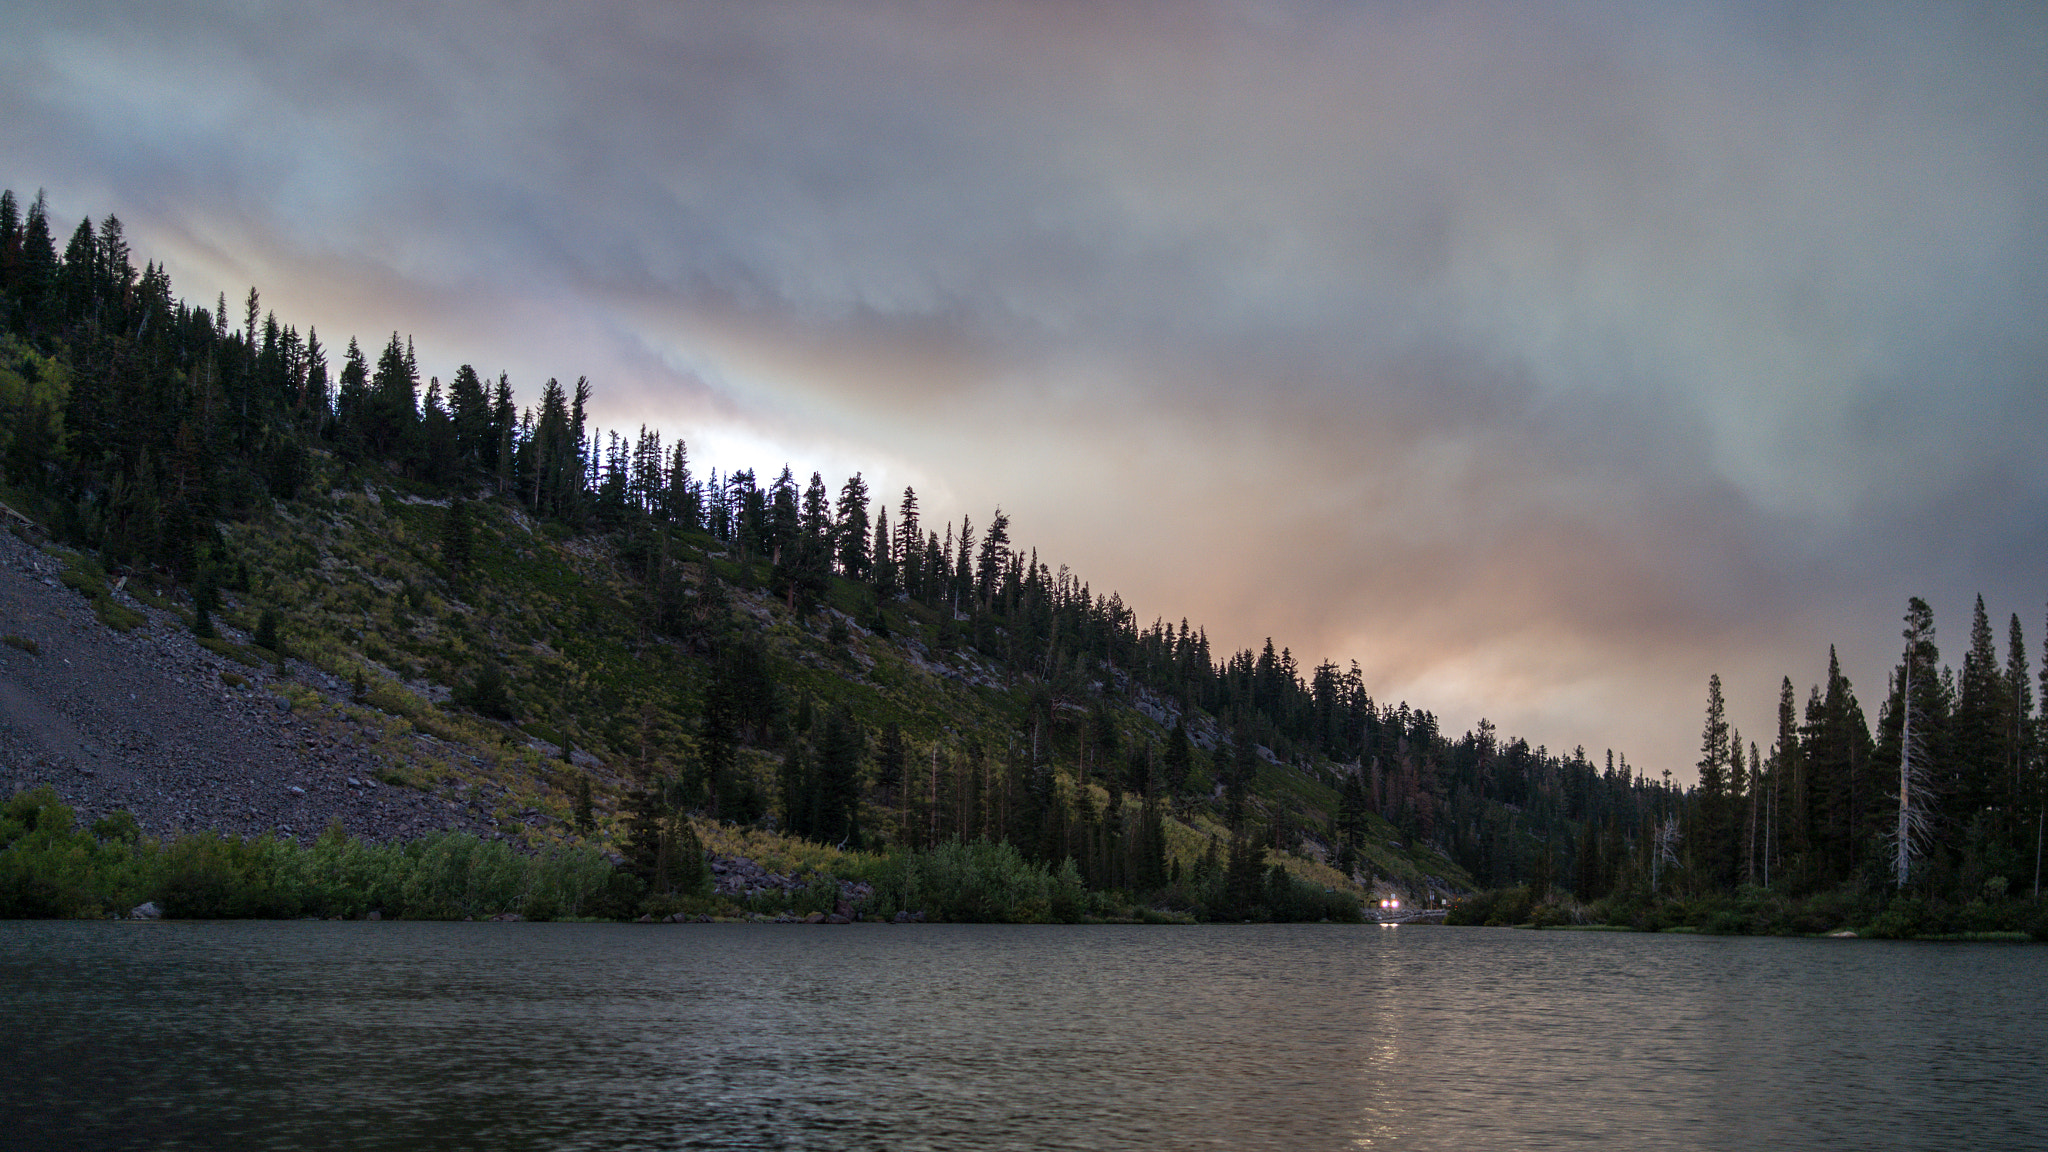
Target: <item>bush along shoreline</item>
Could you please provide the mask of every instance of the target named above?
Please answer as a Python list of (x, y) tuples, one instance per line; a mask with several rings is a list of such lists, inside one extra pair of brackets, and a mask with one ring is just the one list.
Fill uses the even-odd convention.
[(1007, 842), (955, 841), (883, 855), (843, 852), (793, 839), (756, 834), (746, 841), (760, 859), (707, 850), (695, 822), (680, 819), (612, 856), (589, 844), (555, 846), (534, 855), (466, 832), (443, 832), (400, 843), (373, 845), (332, 827), (308, 846), (274, 835), (243, 838), (203, 832), (166, 839), (143, 837), (133, 816), (120, 811), (84, 826), (51, 787), (18, 792), (0, 808), (0, 919), (334, 919), (699, 921), (720, 920), (1184, 924), (1215, 920), (1362, 922), (1357, 899), (1300, 881), (1256, 853), (1198, 865), (1144, 901), (1123, 890), (1089, 890), (1071, 859), (1056, 870), (1028, 859)]
[(2009, 894), (2003, 877), (1986, 882), (1977, 897), (1961, 903), (1916, 890), (1888, 890), (1882, 886), (1846, 885), (1835, 890), (1794, 897), (1755, 887), (1688, 898), (1625, 893), (1583, 903), (1560, 891), (1543, 892), (1527, 884), (1477, 893), (1454, 901), (1446, 920), (1447, 925), (1678, 932), (1723, 935), (1856, 937), (1898, 940), (2048, 942), (2048, 904), (2033, 896)]

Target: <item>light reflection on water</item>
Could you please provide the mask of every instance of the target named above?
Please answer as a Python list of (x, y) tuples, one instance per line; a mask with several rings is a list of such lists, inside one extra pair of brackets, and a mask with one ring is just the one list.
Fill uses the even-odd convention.
[(2039, 1062), (2048, 948), (1340, 926), (1009, 927), (0, 923), (0, 1144), (25, 1147), (300, 1148), (1226, 1148), (1231, 1149), (2048, 1147), (2048, 1073)]

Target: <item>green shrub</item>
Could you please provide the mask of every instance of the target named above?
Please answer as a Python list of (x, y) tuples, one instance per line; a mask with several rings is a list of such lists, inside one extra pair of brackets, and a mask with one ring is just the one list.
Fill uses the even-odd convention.
[(1735, 909), (1721, 908), (1705, 913), (1696, 924), (1701, 932), (1718, 935), (1738, 935), (1749, 934), (1751, 925), (1749, 920)]
[(59, 582), (65, 587), (72, 589), (89, 599), (94, 599), (105, 594), (103, 574), (89, 573), (82, 565), (90, 563), (73, 558), (59, 574)]
[(126, 633), (146, 622), (146, 618), (139, 613), (115, 601), (108, 590), (107, 576), (98, 563), (89, 557), (64, 553), (65, 566), (59, 577), (61, 583), (84, 596), (92, 606), (96, 616), (104, 623), (118, 631)]
[(417, 717), (427, 710), (426, 702), (400, 685), (380, 678), (370, 683), (361, 697), (361, 702), (390, 714), (412, 719)]
[(25, 652), (31, 655), (39, 655), (40, 650), (38, 644), (35, 640), (12, 634), (0, 638), (0, 642)]
[(386, 764), (378, 768), (374, 774), (376, 779), (383, 783), (395, 786), (425, 790), (429, 785), (419, 774), (398, 765)]
[(1455, 925), (1509, 926), (1530, 922), (1534, 903), (1530, 889), (1526, 885), (1471, 894), (1455, 900), (1447, 915), (1445, 923)]
[(102, 595), (92, 601), (95, 614), (103, 623), (119, 632), (126, 633), (132, 631), (146, 622), (146, 617), (140, 613), (121, 604), (108, 595)]
[(299, 916), (304, 906), (301, 891), (287, 866), (297, 846), (269, 835), (246, 840), (205, 832), (181, 837), (162, 848), (156, 863), (155, 892), (167, 916), (189, 919), (291, 918)]
[(1789, 906), (1782, 921), (1782, 929), (1795, 934), (1817, 935), (1868, 922), (1878, 914), (1881, 905), (1870, 894), (1850, 887), (1816, 894)]
[(76, 828), (75, 812), (59, 798), (52, 787), (45, 785), (14, 794), (0, 810), (0, 919), (31, 918), (97, 917), (132, 907), (138, 886), (134, 855), (128, 843), (116, 839), (103, 842)]
[(588, 845), (552, 847), (528, 864), (528, 875), (520, 910), (528, 919), (541, 920), (574, 918), (596, 914), (597, 906), (609, 884), (614, 870), (598, 848)]
[(484, 917), (516, 909), (526, 886), (526, 864), (502, 841), (482, 840), (470, 833), (443, 833), (407, 844), (405, 852), (410, 867), (400, 888), (397, 914), (416, 919), (459, 919)]
[(201, 634), (195, 624), (194, 632), (198, 643), (211, 652), (249, 667), (260, 668), (268, 666), (269, 661), (262, 657), (213, 633), (209, 623), (208, 628), (210, 634)]
[(139, 823), (133, 814), (124, 809), (109, 814), (94, 821), (90, 830), (93, 836), (103, 843), (113, 841), (131, 845), (139, 841), (141, 834)]
[(959, 922), (1077, 922), (1087, 905), (1078, 872), (1069, 860), (1057, 874), (1024, 858), (1013, 845), (980, 839), (972, 842), (954, 841), (885, 859), (872, 881), (876, 891), (868, 908), (885, 917), (897, 911), (922, 911), (931, 919)]
[(1924, 927), (1924, 909), (1917, 900), (1901, 899), (1895, 901), (1880, 914), (1866, 924), (1859, 934), (1878, 939), (1909, 939), (1921, 933)]
[(467, 684), (459, 685), (451, 697), (450, 702), (489, 718), (510, 722), (515, 719), (506, 679), (500, 666), (495, 662), (487, 662), (480, 669), (475, 679)]
[(336, 821), (318, 838), (312, 847), (296, 854), (292, 861), (291, 880), (307, 913), (327, 917), (358, 918), (372, 908), (397, 907), (396, 895), (403, 876), (398, 866), (404, 857), (397, 848), (377, 848), (350, 839)]

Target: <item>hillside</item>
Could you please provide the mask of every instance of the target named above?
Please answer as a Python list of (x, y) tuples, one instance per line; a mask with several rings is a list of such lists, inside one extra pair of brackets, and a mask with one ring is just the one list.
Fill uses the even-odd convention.
[[(316, 453), (307, 495), (222, 526), (234, 576), (210, 616), (220, 637), (197, 639), (193, 592), (141, 574), (115, 585), (94, 561), (15, 523), (3, 569), (6, 630), (39, 650), (0, 649), (0, 699), (10, 724), (0, 739), (14, 791), (48, 782), (87, 819), (126, 808), (152, 836), (205, 828), (247, 834), (274, 829), (307, 843), (333, 820), (353, 835), (386, 842), (446, 828), (471, 831), (531, 849), (584, 836), (616, 850), (627, 838), (630, 795), (664, 784), (705, 812), (703, 710), (725, 652), (757, 650), (765, 659), (767, 719), (736, 742), (725, 822), (786, 828), (784, 776), (790, 761), (810, 755), (824, 716), (844, 709), (862, 728), (858, 822), (875, 848), (925, 843), (951, 836), (1032, 839), (1054, 826), (1063, 846), (1097, 854), (1103, 882), (1117, 880), (1147, 801), (1128, 779), (1133, 762), (1158, 761), (1179, 720), (1194, 746), (1185, 780), (1156, 801), (1165, 867), (1191, 869), (1232, 838), (1215, 753), (1231, 750), (1215, 721), (1110, 672), (1086, 685), (1015, 674), (959, 645), (943, 614), (912, 603), (878, 605), (870, 589), (835, 576), (819, 608), (805, 615), (762, 590), (772, 565), (738, 558), (705, 533), (675, 533), (664, 542), (685, 588), (696, 643), (657, 632), (650, 590), (621, 571), (616, 537), (568, 532), (491, 499), (468, 502), (472, 563), (452, 580), (443, 555), (450, 498), (425, 495), (399, 478), (342, 487), (340, 463)], [(1446, 895), (1471, 883), (1461, 869), (1367, 813), (1356, 864), (1337, 870), (1338, 773), (1282, 764), (1260, 748), (1249, 821), (1278, 837), (1269, 858), (1305, 880), (1359, 894)], [(510, 720), (452, 701), (489, 666), (503, 673)], [(266, 611), (275, 611), (284, 659), (252, 642)], [(895, 780), (875, 760), (884, 732), (900, 738)], [(592, 805), (587, 833), (576, 820), (579, 788), (588, 780)]]
[[(88, 820), (124, 809), (136, 816), (143, 832), (164, 837), (203, 828), (247, 836), (275, 830), (304, 840), (336, 821), (352, 835), (384, 841), (448, 829), (489, 832), (493, 823), (472, 806), (416, 789), (387, 787), (378, 778), (393, 776), (378, 749), (387, 727), (370, 711), (344, 707), (348, 695), (301, 661), (290, 661), (283, 676), (268, 661), (251, 665), (229, 644), (210, 651), (191, 635), (187, 617), (109, 587), (95, 565), (66, 550), (44, 551), (11, 534), (0, 538), (0, 628), (9, 638), (0, 653), (0, 759), (8, 793), (48, 783)], [(72, 585), (99, 590), (99, 597), (82, 596)]]
[[(1238, 904), (1257, 906), (1257, 863), (1266, 851), (1309, 890), (1428, 892), (1582, 873), (1642, 871), (1648, 824), (1677, 794), (1620, 764), (1504, 738), (1486, 723), (1455, 737), (1426, 709), (1375, 701), (1356, 666), (1302, 665), (1286, 646), (1215, 654), (1200, 624), (1142, 623), (1132, 605), (1012, 541), (1006, 514), (941, 520), (911, 489), (884, 501), (855, 473), (833, 494), (819, 474), (694, 471), (685, 442), (591, 428), (592, 385), (545, 380), (523, 408), (504, 374), (491, 381), (469, 365), (423, 380), (411, 343), (395, 332), (374, 355), (351, 338), (333, 366), (319, 337), (264, 312), (253, 288), (231, 328), (224, 298), (209, 310), (178, 299), (159, 265), (136, 270), (119, 220), (81, 220), (59, 258), (47, 205), (0, 193), (0, 495), (19, 514), (9, 523), (117, 635), (89, 686), (142, 676), (136, 709), (190, 706), (224, 717), (109, 721), (42, 656), (7, 657), (26, 717), (15, 725), (17, 786), (46, 779), (90, 810), (128, 795), (156, 828), (286, 826), (302, 838), (340, 812), (295, 807), (340, 786), (358, 798), (342, 826), (386, 839), (456, 822), (529, 849), (573, 838), (610, 846), (645, 874), (689, 814), (704, 827), (768, 827), (806, 842), (897, 851), (984, 840), (1008, 845), (1041, 870), (1071, 866), (1092, 890), (1170, 895), (1180, 873), (1232, 871)], [(96, 751), (148, 763), (149, 732), (214, 748), (104, 778), (53, 765), (76, 730)], [(236, 758), (325, 775), (283, 807)], [(285, 736), (256, 725), (266, 696), (293, 704)], [(171, 680), (151, 679), (115, 653), (148, 651)], [(31, 612), (15, 652), (42, 644)], [(192, 790), (243, 781), (209, 803)]]

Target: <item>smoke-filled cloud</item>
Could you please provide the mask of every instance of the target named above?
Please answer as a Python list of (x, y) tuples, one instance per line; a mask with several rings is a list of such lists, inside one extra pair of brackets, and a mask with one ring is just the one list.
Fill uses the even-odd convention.
[(0, 99), (8, 186), (49, 189), (58, 217), (114, 212), (196, 299), (257, 286), (285, 321), (318, 326), (327, 342), (415, 333), (426, 371), (507, 370), (527, 397), (546, 375), (592, 377), (600, 423), (688, 435), (701, 463), (865, 474), (885, 494), (916, 483), (929, 515), (1012, 513), (1016, 537), (1151, 614), (1206, 624), (1220, 646), (1286, 643), (1305, 662), (1358, 659), (1376, 696), (1432, 708), (1454, 732), (1484, 716), (1553, 748), (1610, 746), (1688, 780), (1707, 674), (1722, 672), (1744, 730), (1766, 738), (1778, 675), (1815, 680), (1834, 641), (1873, 713), (1905, 596), (1932, 599), (1955, 657), (1975, 591), (2039, 635), (2048, 540), (2048, 136), (2048, 18), (2027, 7), (1897, 9), (1037, 3), (970, 5), (162, 6), (16, 5)]

